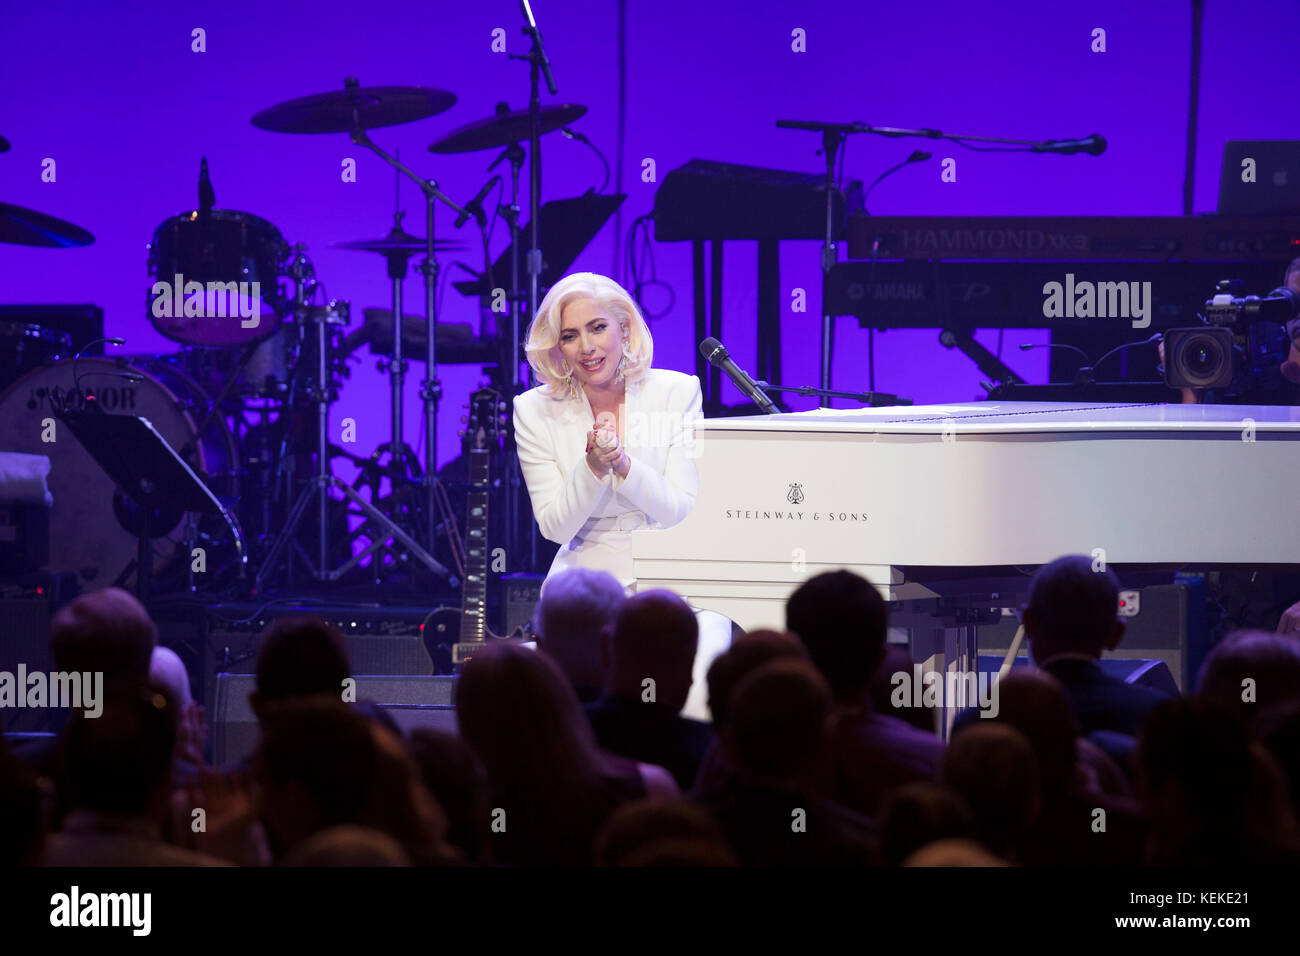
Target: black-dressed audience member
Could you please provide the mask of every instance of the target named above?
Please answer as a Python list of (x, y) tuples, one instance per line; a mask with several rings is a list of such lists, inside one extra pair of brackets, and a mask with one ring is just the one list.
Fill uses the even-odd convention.
[(722, 791), (699, 800), (711, 812), (743, 866), (868, 866), (879, 862), (874, 822), (817, 795), (815, 788), (816, 773), (832, 711), (832, 698), (827, 684), (815, 668), (805, 661), (779, 660), (766, 664), (743, 679), (731, 694), (722, 744), (737, 772)]
[(0, 867), (7, 867), (38, 865), (41, 861), (45, 827), (42, 788), (35, 771), (12, 753), (7, 740), (0, 733)]
[(460, 851), (466, 861), (472, 863), (490, 862), (490, 808), (487, 776), (482, 764), (468, 743), (458, 736), (430, 728), (418, 728), (411, 733), (407, 745), (425, 785), (442, 807), (448, 819), (447, 841)]
[(669, 855), (675, 856), (681, 865), (736, 865), (738, 861), (727, 845), (720, 829), (707, 811), (687, 800), (657, 801), (640, 800), (620, 806), (610, 817), (596, 838), (595, 861), (597, 866), (628, 866), (630, 861), (639, 861), (634, 865), (663, 865)]
[(938, 779), (944, 748), (940, 739), (892, 715), (871, 710), (871, 691), (874, 678), (884, 656), (888, 627), (886, 606), (875, 586), (847, 570), (823, 573), (804, 582), (787, 600), (786, 626), (802, 640), (812, 660), (828, 682), (835, 701), (835, 712), (823, 781), (826, 797), (868, 816), (876, 816), (883, 796), (894, 788), (916, 780)]
[(692, 793), (696, 797), (706, 797), (720, 791), (735, 772), (721, 744), (720, 736), (726, 727), (730, 697), (736, 686), (747, 676), (771, 661), (782, 659), (808, 660), (807, 650), (792, 633), (767, 629), (758, 629), (739, 636), (726, 651), (714, 658), (707, 672), (708, 704), (713, 721), (714, 735), (700, 767)]
[(599, 745), (612, 753), (666, 768), (683, 791), (692, 786), (713, 734), (709, 725), (680, 715), (690, 690), (699, 629), (694, 613), (681, 597), (667, 590), (650, 590), (627, 598), (618, 612), (610, 644), (612, 652), (603, 695), (585, 708)]
[(142, 685), (131, 692), (120, 687), (105, 698), (101, 715), (91, 718), (76, 711), (60, 735), (59, 756), (62, 797), (69, 809), (59, 831), (49, 836), (43, 857), (47, 866), (188, 866), (220, 864), (219, 860), (165, 843), (161, 835), (170, 807), (176, 724), (166, 697), (158, 690)]
[[(50, 623), (49, 640), (55, 670), (61, 672), (102, 673), (104, 693), (108, 693), (116, 686), (133, 688), (148, 682), (152, 653), (157, 644), (157, 630), (146, 610), (135, 597), (123, 589), (111, 587), (80, 596), (55, 614)], [(56, 745), (53, 738), (35, 738), (15, 745), (15, 754), (44, 777), (53, 773)], [(56, 817), (63, 809), (56, 808)], [(59, 714), (60, 722), (67, 717)]]
[(882, 859), (885, 866), (899, 866), (915, 852), (939, 840), (952, 839), (974, 839), (975, 825), (972, 812), (962, 799), (948, 788), (930, 781), (919, 781), (899, 787), (884, 799), (879, 822)]
[(330, 694), (300, 697), (265, 706), (262, 713), (262, 737), (254, 764), (260, 795), (260, 810), (274, 860), (288, 861), (303, 842), (336, 827), (352, 825), (376, 829), (396, 841), (413, 864), (427, 865), (450, 861), (442, 840), (447, 822), (420, 780), (416, 769), (399, 740)]
[(539, 646), (560, 666), (583, 704), (590, 703), (601, 695), (609, 665), (609, 642), (617, 615), (625, 597), (624, 589), (613, 575), (605, 571), (575, 567), (552, 576), (546, 581), (536, 610), (534, 623)]
[(1135, 735), (1145, 716), (1167, 696), (1151, 689), (1108, 676), (1097, 663), (1104, 651), (1117, 648), (1126, 628), (1119, 616), (1119, 581), (1110, 569), (1093, 571), (1093, 559), (1082, 555), (1066, 555), (1040, 568), (1031, 580), (1029, 599), (1022, 619), (1034, 663), (1060, 681), (1069, 696), (1084, 735), (1103, 730)]
[(1300, 700), (1300, 640), (1263, 631), (1238, 631), (1230, 634), (1213, 647), (1202, 666), (1197, 683), (1196, 696), (1234, 715), (1248, 728), (1253, 727), (1272, 710), (1285, 707)]
[(948, 747), (943, 763), (943, 782), (964, 801), (973, 813), (976, 834), (980, 842), (997, 856), (1010, 862), (1018, 862), (1024, 836), (1037, 821), (1042, 808), (1039, 768), (1031, 746), (1019, 731), (1005, 723), (981, 722), (969, 725), (954, 736)]
[(1245, 729), (1234, 717), (1203, 701), (1192, 699), (1164, 702), (1149, 714), (1138, 737), (1139, 793), (1147, 809), (1150, 831), (1146, 849), (1146, 863), (1158, 866), (1231, 866), (1265, 864), (1295, 864), (1297, 857), (1293, 816), (1266, 816), (1270, 810), (1276, 814), (1279, 802), (1259, 793), (1262, 786), (1281, 776), (1275, 765), (1265, 774), (1255, 765), (1273, 759), (1253, 745)]
[(600, 750), (572, 688), (557, 665), (544, 654), (503, 642), (478, 653), (466, 665), (455, 690), (460, 735), (473, 747), (487, 772), (492, 812), (492, 856), (497, 860), (511, 865), (582, 866), (591, 864), (595, 835), (616, 806), (649, 794), (676, 795), (677, 789), (664, 769), (606, 756)]

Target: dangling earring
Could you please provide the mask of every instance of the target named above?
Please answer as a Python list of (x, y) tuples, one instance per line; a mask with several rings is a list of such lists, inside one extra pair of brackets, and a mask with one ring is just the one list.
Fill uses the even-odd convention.
[(622, 330), (622, 356), (614, 378), (614, 382), (620, 384), (625, 381), (625, 367), (628, 361), (631, 357), (629, 350), (629, 333), (627, 327), (623, 325)]

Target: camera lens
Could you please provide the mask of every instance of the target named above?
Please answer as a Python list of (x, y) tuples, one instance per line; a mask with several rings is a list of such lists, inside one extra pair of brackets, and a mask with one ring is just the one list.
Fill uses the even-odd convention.
[(1225, 348), (1221, 337), (1203, 332), (1189, 335), (1177, 342), (1170, 363), (1178, 378), (1191, 387), (1213, 387), (1231, 379), (1232, 367), (1231, 356)]

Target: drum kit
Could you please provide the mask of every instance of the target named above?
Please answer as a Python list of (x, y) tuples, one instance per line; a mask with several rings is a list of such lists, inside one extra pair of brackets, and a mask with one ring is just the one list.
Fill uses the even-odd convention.
[[(454, 93), (427, 87), (363, 87), (349, 78), (341, 90), (285, 101), (252, 116), (254, 126), (279, 133), (347, 135), (419, 185), (426, 207), (424, 236), (407, 233), (397, 212), (390, 232), (379, 238), (335, 243), (335, 247), (382, 256), (392, 285), (391, 311), (366, 309), (366, 323), (353, 330), (348, 301), (328, 299), (303, 245), (291, 245), (271, 222), (247, 212), (217, 208), (205, 159), (201, 168), (198, 207), (163, 220), (148, 246), (146, 313), (154, 328), (180, 347), (175, 354), (103, 357), (59, 330), (23, 323), (0, 323), (0, 450), (46, 455), (51, 459), (50, 568), (78, 572), (82, 586), (127, 585), (135, 579), (136, 553), (128, 501), (76, 441), (42, 442), (40, 424), (53, 404), (83, 408), (89, 396), (105, 411), (144, 416), (226, 505), (234, 522), (189, 515), (154, 524), (154, 574), (162, 588), (197, 588), (189, 556), (200, 546), (209, 554), (206, 587), (230, 585), (261, 593), (275, 580), (334, 582), (351, 575), (381, 579), (393, 573), (444, 579), (451, 573), (434, 555), (439, 535), (456, 525), (436, 468), (439, 349), (470, 345), (436, 322), (437, 253), (463, 246), (436, 238), (434, 212), (438, 202), (484, 227), (483, 203), (497, 177), (463, 207), (373, 142), (368, 131), (434, 116), (457, 103)], [(582, 105), (539, 106), (535, 62), (531, 109), (512, 111), (500, 103), (492, 116), (454, 130), (429, 145), (435, 155), (499, 148), (511, 171), (510, 202), (498, 210), (510, 226), (512, 247), (506, 319), (495, 342), (475, 340), (486, 365), (496, 365), (494, 386), (507, 396), (520, 390), (521, 320), (535, 311), (537, 291), (520, 281), (523, 258), (534, 281), (541, 273), (538, 242), (520, 254), (519, 179), (526, 155), (532, 168), (531, 222), (537, 224), (538, 135), (565, 127), (587, 111)], [(382, 347), (391, 393), (390, 439), (368, 460), (345, 451), (329, 441), (329, 410), (347, 377), (349, 356), (367, 340), (373, 353)], [(0, 242), (62, 247), (90, 244), (95, 238), (74, 224), (0, 202)], [(422, 349), (423, 462), (403, 440), (403, 397), (412, 347)], [(425, 320), (414, 328), (403, 306), (403, 281), (413, 256), (423, 280)], [(360, 476), (351, 485), (333, 475), (332, 460), (340, 456), (359, 466)], [(506, 524), (519, 541), (515, 495), (507, 494)], [(488, 261), (480, 288), (496, 290)], [(517, 467), (503, 470), (518, 491)]]

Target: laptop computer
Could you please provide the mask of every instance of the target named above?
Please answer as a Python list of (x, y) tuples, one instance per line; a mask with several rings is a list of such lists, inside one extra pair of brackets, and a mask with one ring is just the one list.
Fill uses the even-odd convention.
[[(1300, 215), (1300, 141), (1226, 141), (1224, 148), (1217, 213), (1227, 215)], [(1253, 167), (1253, 181), (1243, 180)]]

